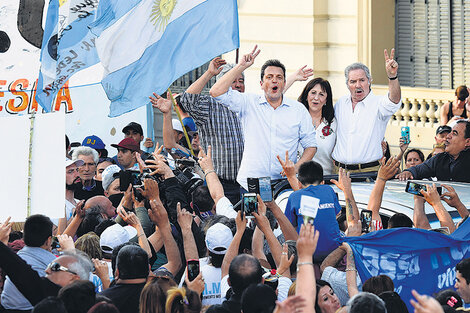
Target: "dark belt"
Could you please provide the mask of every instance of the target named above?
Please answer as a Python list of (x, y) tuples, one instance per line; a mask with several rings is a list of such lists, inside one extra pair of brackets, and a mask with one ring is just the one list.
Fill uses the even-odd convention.
[(347, 170), (353, 170), (364, 169), (377, 166), (380, 164), (379, 161), (376, 161), (367, 163), (359, 164), (345, 164), (338, 162), (334, 160), (334, 164), (339, 167), (343, 168)]

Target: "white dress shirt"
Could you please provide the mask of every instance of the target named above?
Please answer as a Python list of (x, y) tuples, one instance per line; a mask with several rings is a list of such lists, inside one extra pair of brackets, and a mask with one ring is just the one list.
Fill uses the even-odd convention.
[(285, 152), (289, 150), (289, 158), (295, 163), (299, 142), (304, 149), (316, 146), (315, 132), (311, 118), (305, 107), (299, 102), (283, 97), (281, 105), (275, 109), (268, 103), (264, 95), (257, 95), (237, 92), (230, 88), (226, 93), (216, 98), (221, 104), (225, 105), (231, 110), (239, 114), (245, 140), (243, 156), (237, 178), (238, 183), (247, 190), (247, 177), (271, 177), (271, 179), (280, 179), (282, 168), (276, 157), (278, 155), (285, 160)]
[(340, 98), (335, 105), (335, 116), (338, 123), (337, 132), (336, 144), (332, 154), (333, 159), (341, 163), (348, 164), (361, 164), (376, 161), (383, 157), (383, 153), (381, 145), (389, 119), (401, 106), (401, 100), (396, 104), (390, 101), (388, 94), (383, 96), (375, 96), (371, 91), (366, 98), (356, 104), (354, 112), (352, 106), (351, 95), (349, 94)]

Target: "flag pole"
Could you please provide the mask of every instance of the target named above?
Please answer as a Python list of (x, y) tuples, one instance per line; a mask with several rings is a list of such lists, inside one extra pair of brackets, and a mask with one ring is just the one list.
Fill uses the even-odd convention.
[(195, 154), (192, 148), (191, 142), (190, 141), (186, 130), (182, 121), (182, 119), (179, 111), (177, 108), (177, 104), (169, 87), (168, 89), (168, 93), (170, 97), (171, 101), (173, 105), (173, 109), (174, 109), (177, 115), (178, 119), (181, 124), (185, 138), (189, 148), (192, 155), (195, 156)]
[(28, 218), (31, 214), (31, 191), (32, 171), (32, 150), (33, 142), (34, 128), (35, 116), (36, 112), (34, 111), (33, 111), (30, 118), (30, 131), (29, 146), (28, 167), (28, 191), (27, 212), (27, 216)]

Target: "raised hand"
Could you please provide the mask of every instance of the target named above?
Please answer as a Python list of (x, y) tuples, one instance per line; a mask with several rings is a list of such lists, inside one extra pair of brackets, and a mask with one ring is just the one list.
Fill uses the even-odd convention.
[(387, 49), (384, 49), (384, 53), (385, 63), (386, 73), (389, 79), (390, 78), (395, 78), (397, 75), (398, 68), (398, 64), (395, 59), (394, 61), (395, 50), (396, 49), (392, 48), (390, 54), (390, 58), (387, 51)]
[(428, 185), (426, 186), (426, 190), (425, 192), (422, 188), (420, 191), (422, 195), (423, 195), (425, 199), (430, 205), (434, 206), (440, 203), (441, 201), (441, 199), (436, 187), (434, 183), (432, 185)]
[(213, 59), (212, 59), (210, 63), (207, 71), (213, 76), (215, 76), (219, 74), (222, 70), (224, 64), (225, 66), (226, 62), (223, 58), (217, 57)]
[(281, 175), (288, 177), (291, 177), (296, 175), (296, 171), (294, 163), (289, 159), (289, 155), (288, 151), (286, 151), (285, 156), (285, 161), (282, 160), (278, 154), (277, 157), (277, 158), (283, 169), (283, 172), (281, 172)]
[(150, 201), (153, 200), (158, 199), (159, 201), (159, 188), (158, 184), (155, 180), (147, 178), (143, 180), (144, 186), (144, 190), (140, 190), (142, 195), (147, 199)]
[(238, 64), (244, 69), (248, 68), (249, 67), (254, 63), (255, 59), (258, 55), (260, 52), (257, 45), (255, 45), (255, 46), (251, 53), (245, 55), (240, 59)]
[[(277, 271), (279, 274), (285, 276), (284, 273), (288, 271), (294, 259), (295, 255), (293, 253), (289, 259), (288, 256), (288, 246), (285, 242), (282, 247), (281, 260), (279, 265)], [(290, 276), (289, 274), (288, 277)]]
[(159, 199), (157, 200), (153, 200), (149, 201), (150, 203), (151, 209), (148, 210), (149, 217), (153, 223), (157, 225), (159, 228), (164, 227), (170, 227), (170, 223), (168, 218), (168, 214), (165, 208)]
[(4, 223), (0, 223), (0, 241), (6, 245), (8, 244), (8, 241), (11, 230), (12, 224), (12, 222), (10, 222), (11, 217), (8, 217)]
[(388, 161), (385, 164), (385, 158), (381, 158), (380, 163), (381, 165), (378, 171), (377, 178), (386, 181), (394, 177), (398, 171), (400, 163), (401, 160), (396, 157), (390, 157)]
[(188, 288), (189, 289), (194, 291), (198, 294), (201, 295), (205, 288), (204, 277), (203, 279), (202, 272), (200, 272), (196, 278), (194, 280), (190, 281), (189, 281), (188, 277), (188, 273), (186, 273), (185, 282)]
[(319, 232), (315, 230), (314, 226), (308, 223), (301, 226), (301, 227), (297, 243), (298, 258), (299, 260), (303, 259), (307, 259), (311, 260), (314, 253), (316, 249), (319, 237)]
[(247, 225), (247, 220), (245, 216), (242, 211), (241, 209), (240, 211), (238, 211), (236, 219), (235, 217), (236, 227), (236, 231), (242, 233), (244, 233), (245, 230)]
[(444, 313), (444, 311), (442, 307), (439, 302), (435, 299), (429, 296), (425, 295), (420, 295), (416, 290), (412, 290), (413, 295), (417, 301), (411, 299), (410, 302), (414, 308), (415, 309), (414, 313)]
[(144, 142), (143, 145), (146, 148), (152, 148), (154, 145), (153, 141), (152, 140), (152, 139), (147, 137)]
[(153, 98), (151, 95), (149, 98), (152, 104), (152, 106), (156, 108), (162, 112), (163, 114), (172, 112), (171, 111), (171, 107), (172, 105), (171, 100), (167, 99), (165, 99), (161, 97), (155, 93), (153, 93)]
[(140, 221), (137, 217), (133, 212), (127, 212), (123, 210), (118, 212), (119, 215), (128, 225), (133, 227), (136, 228), (140, 225)]
[(399, 147), (402, 153), (404, 153), (407, 149), (411, 141), (409, 143), (405, 143), (404, 137), (400, 137), (399, 143)]
[(276, 307), (273, 313), (286, 313), (303, 312), (303, 310), (306, 306), (306, 302), (305, 298), (301, 295), (296, 295), (294, 296), (290, 296), (286, 298), (283, 302), (277, 301), (276, 302)]
[(343, 168), (339, 168), (338, 176), (338, 180), (330, 179), (330, 183), (331, 182), (336, 185), (339, 189), (343, 191), (343, 192), (351, 190), (351, 182), (350, 173), (348, 172)]
[(305, 81), (310, 77), (314, 75), (314, 72), (312, 68), (307, 68), (306, 69), (307, 65), (304, 65), (304, 66), (300, 68), (294, 73), (295, 77), (295, 81)]
[(193, 215), (185, 209), (181, 209), (181, 205), (179, 201), (177, 204), (177, 219), (178, 223), (183, 231), (187, 231), (191, 232), (191, 228), (193, 219)]
[(448, 192), (444, 192), (441, 196), (441, 199), (446, 202), (449, 206), (451, 206), (455, 208), (459, 206), (459, 205), (463, 205), (461, 201), (458, 196), (458, 195), (453, 187), (449, 185), (442, 184), (442, 188), (443, 186), (447, 191)]
[(211, 150), (211, 146), (209, 145), (207, 150), (207, 154), (205, 153), (203, 148), (200, 145), (199, 147), (198, 162), (202, 170), (206, 173), (214, 170), (214, 168), (211, 155), (212, 155)]
[(57, 238), (62, 251), (67, 250), (73, 250), (75, 249), (74, 242), (72, 237), (67, 235), (68, 234), (61, 234), (63, 235), (58, 235)]

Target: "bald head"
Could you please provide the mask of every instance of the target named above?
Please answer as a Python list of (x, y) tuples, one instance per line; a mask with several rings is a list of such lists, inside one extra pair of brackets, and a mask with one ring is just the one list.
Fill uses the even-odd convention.
[(84, 209), (87, 210), (91, 208), (96, 208), (100, 209), (101, 212), (109, 218), (111, 218), (115, 216), (116, 215), (116, 211), (112, 204), (112, 203), (107, 197), (103, 196), (94, 196), (86, 201)]

